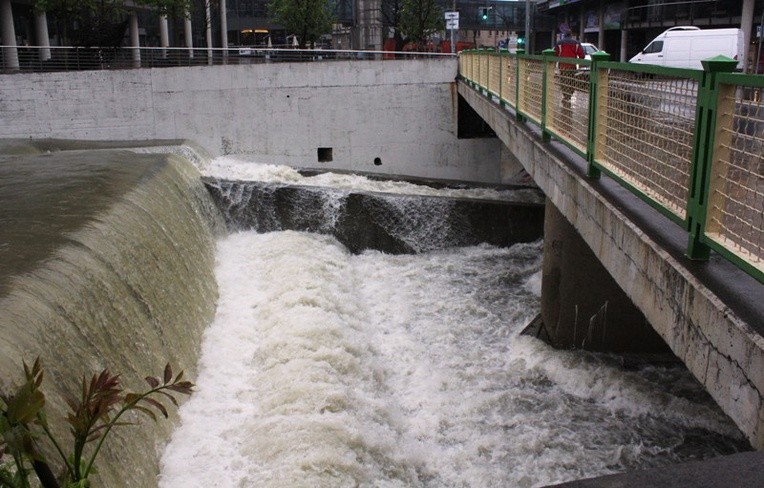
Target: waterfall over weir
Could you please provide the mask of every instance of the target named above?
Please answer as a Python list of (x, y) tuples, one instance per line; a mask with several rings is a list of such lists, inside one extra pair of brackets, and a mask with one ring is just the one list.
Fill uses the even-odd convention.
[[(157, 374), (167, 361), (186, 370), (198, 389), (180, 409), (180, 420), (158, 462), (156, 448), (168, 438), (169, 423), (155, 429), (125, 428), (107, 443), (95, 485), (109, 488), (306, 487), (537, 487), (556, 482), (707, 457), (749, 448), (741, 434), (683, 368), (640, 365), (625, 371), (618, 357), (554, 349), (520, 332), (537, 313), (541, 251), (537, 224), (513, 225), (539, 211), (539, 196), (451, 190), (396, 188), (393, 183), (375, 183), (373, 188), (348, 189), (340, 179), (312, 186), (320, 178), (302, 178), (292, 170), (269, 167), (281, 176), (241, 182), (230, 166), (217, 175), (215, 166), (204, 168), (215, 204), (194, 165), (183, 158), (134, 149), (77, 151), (68, 146), (46, 154), (34, 149), (0, 157), (0, 369), (3, 381), (21, 378), (20, 362), (41, 355), (47, 371), (45, 389), (51, 402), (76, 389), (79, 376), (106, 367), (121, 374), (127, 386), (139, 387), (145, 374)], [(509, 223), (510, 230), (494, 243), (490, 234)], [(216, 205), (225, 208), (230, 232), (222, 236), (223, 218)], [(391, 246), (388, 253), (370, 249), (380, 243)], [(61, 401), (50, 417), (61, 417)]]
[[(68, 150), (43, 153), (27, 146), (23, 151), (6, 152), (0, 160), (0, 385), (20, 383), (23, 377), (22, 360), (31, 363), (39, 355), (45, 368), (44, 390), (49, 407), (49, 420), (63, 439), (68, 437), (63, 419), (63, 395), (78, 393), (80, 378), (105, 368), (120, 375), (126, 388), (144, 389), (143, 376), (160, 374), (166, 362), (194, 377), (202, 332), (213, 316), (217, 292), (213, 271), (215, 233), (222, 228), (220, 217), (199, 179), (198, 171), (188, 160), (165, 154), (142, 154), (121, 150)], [(155, 445), (169, 433), (170, 423), (158, 423), (157, 427), (117, 429), (99, 458), (97, 487), (146, 487), (155, 485), (158, 470)]]

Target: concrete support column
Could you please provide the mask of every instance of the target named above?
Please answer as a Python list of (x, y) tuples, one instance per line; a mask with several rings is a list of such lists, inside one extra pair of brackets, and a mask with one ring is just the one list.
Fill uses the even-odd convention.
[(744, 43), (745, 49), (743, 61), (743, 72), (749, 72), (749, 53), (751, 46), (751, 39), (755, 0), (744, 0), (743, 2), (741, 16), (741, 25), (740, 27), (744, 34)]
[(553, 346), (561, 348), (583, 348), (589, 350), (616, 352), (668, 352), (668, 347), (613, 279), (575, 229), (548, 199), (545, 211), (544, 236), (544, 250), (541, 297), (543, 329), (547, 339)]
[(207, 63), (212, 66), (213, 62), (213, 49), (212, 51), (213, 44), (212, 40), (211, 19), (211, 11), (210, 4), (211, 0), (205, 0), (205, 13), (206, 35), (207, 59)]
[(163, 58), (167, 58), (167, 52), (165, 48), (169, 47), (169, 37), (168, 20), (166, 15), (161, 15), (159, 19), (160, 41), (160, 47), (162, 48), (159, 55)]
[[(227, 11), (226, 0), (220, 0), (220, 17), (221, 39), (221, 46), (224, 50), (228, 48), (227, 30)], [(224, 55), (228, 53), (225, 50)]]
[(36, 43), (40, 48), (38, 54), (40, 61), (48, 61), (51, 57), (50, 44), (46, 12), (35, 13), (35, 33)]
[(621, 38), (620, 53), (619, 62), (628, 62), (627, 55), (627, 35), (628, 31), (622, 28), (621, 33)]
[(0, 0), (0, 40), (3, 45), (8, 47), (3, 48), (3, 68), (7, 70), (19, 70), (20, 66), (19, 64), (18, 53), (15, 30), (13, 23), (13, 16), (11, 0)]
[(597, 45), (599, 49), (604, 50), (605, 48), (605, 31), (604, 27), (605, 15), (605, 6), (604, 1), (601, 0), (598, 10), (598, 38)]
[(141, 65), (141, 60), (140, 45), (137, 12), (133, 11), (130, 14), (129, 25), (130, 39), (130, 43), (132, 50), (132, 59), (134, 68), (139, 68)]
[(189, 12), (187, 12), (186, 17), (184, 21), (184, 35), (185, 45), (188, 49), (189, 58), (194, 58), (193, 43), (192, 26)]

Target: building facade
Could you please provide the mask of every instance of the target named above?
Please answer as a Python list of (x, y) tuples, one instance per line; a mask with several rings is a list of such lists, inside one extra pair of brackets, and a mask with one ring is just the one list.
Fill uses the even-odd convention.
[(536, 32), (539, 50), (553, 45), (559, 35), (561, 25), (566, 24), (582, 42), (590, 42), (609, 53), (613, 60), (627, 61), (636, 54), (656, 36), (669, 28), (679, 26), (696, 26), (702, 28), (740, 28), (744, 31), (746, 43), (749, 49), (747, 64), (751, 66), (761, 43), (761, 38), (756, 32), (764, 22), (764, 0), (622, 0), (616, 1), (594, 0), (545, 0), (536, 3), (536, 11), (537, 25), (547, 27)]

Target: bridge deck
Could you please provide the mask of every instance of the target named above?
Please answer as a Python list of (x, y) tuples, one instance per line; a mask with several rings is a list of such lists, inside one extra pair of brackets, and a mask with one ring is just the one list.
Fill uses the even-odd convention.
[(608, 178), (594, 180), (586, 177), (586, 161), (565, 145), (554, 141), (544, 142), (540, 131), (530, 124), (518, 123), (513, 111), (500, 105), (464, 83), (458, 82), (458, 91), (518, 159), (551, 201), (573, 225), (617, 282), (676, 354), (702, 383), (722, 408), (746, 434), (757, 449), (764, 447), (764, 285), (714, 254), (708, 262), (693, 261), (686, 257), (687, 234), (662, 214)]

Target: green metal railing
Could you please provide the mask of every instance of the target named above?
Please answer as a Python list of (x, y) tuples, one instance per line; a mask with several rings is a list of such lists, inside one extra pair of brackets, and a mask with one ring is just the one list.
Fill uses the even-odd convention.
[(603, 173), (612, 178), (688, 232), (687, 256), (697, 260), (707, 260), (712, 249), (764, 284), (764, 76), (735, 73), (735, 61), (722, 56), (703, 61), (704, 71), (610, 62), (608, 53), (594, 53), (591, 61), (557, 58), (551, 49), (539, 55), (480, 49), (460, 52), (459, 73), (462, 80), (496, 103), (514, 110), (516, 118), (539, 126), (544, 140), (555, 138), (587, 160), (587, 177), (598, 178)]

